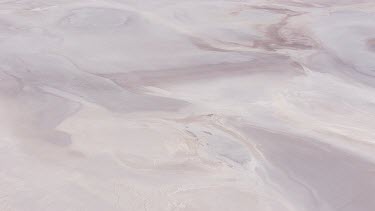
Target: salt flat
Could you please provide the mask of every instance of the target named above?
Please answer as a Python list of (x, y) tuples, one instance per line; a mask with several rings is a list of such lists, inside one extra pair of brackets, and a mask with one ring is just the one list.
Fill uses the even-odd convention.
[(0, 211), (118, 211), (122, 210), (173, 211), (241, 211), (375, 211), (375, 2), (371, 0), (82, 0), (0, 0)]

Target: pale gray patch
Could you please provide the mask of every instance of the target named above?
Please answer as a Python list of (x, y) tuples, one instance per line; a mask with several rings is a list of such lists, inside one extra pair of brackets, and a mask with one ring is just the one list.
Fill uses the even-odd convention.
[(266, 174), (281, 187), (284, 192), (291, 197), (290, 200), (300, 201), (306, 210), (326, 210), (327, 206), (334, 210), (352, 211), (363, 210), (370, 210), (375, 207), (375, 203), (371, 198), (375, 193), (375, 165), (361, 158), (341, 150), (334, 147), (306, 137), (290, 134), (280, 133), (276, 131), (268, 131), (254, 127), (248, 126), (243, 126), (242, 130), (258, 148), (270, 164), (267, 168)]

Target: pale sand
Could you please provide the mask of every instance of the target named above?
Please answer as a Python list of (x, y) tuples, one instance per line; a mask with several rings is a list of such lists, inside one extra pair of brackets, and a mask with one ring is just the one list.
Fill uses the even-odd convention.
[(94, 0), (7, 0), (0, 3), (0, 211), (109, 211), (122, 210), (175, 211), (179, 210), (220, 211), (371, 211), (375, 210), (375, 5), (373, 0), (266, 0)]

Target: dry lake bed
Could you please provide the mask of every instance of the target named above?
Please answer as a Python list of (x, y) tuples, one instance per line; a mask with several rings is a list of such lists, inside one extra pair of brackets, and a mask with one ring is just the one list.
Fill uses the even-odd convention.
[(375, 211), (375, 0), (0, 0), (0, 211)]

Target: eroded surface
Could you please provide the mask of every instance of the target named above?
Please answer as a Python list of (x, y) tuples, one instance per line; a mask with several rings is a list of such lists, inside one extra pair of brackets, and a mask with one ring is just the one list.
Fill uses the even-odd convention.
[(375, 3), (371, 0), (312, 0), (308, 1), (288, 0), (221, 0), (71, 0), (7, 0), (0, 3), (0, 211), (33, 211), (174, 210), (202, 210), (311, 211), (375, 211)]

